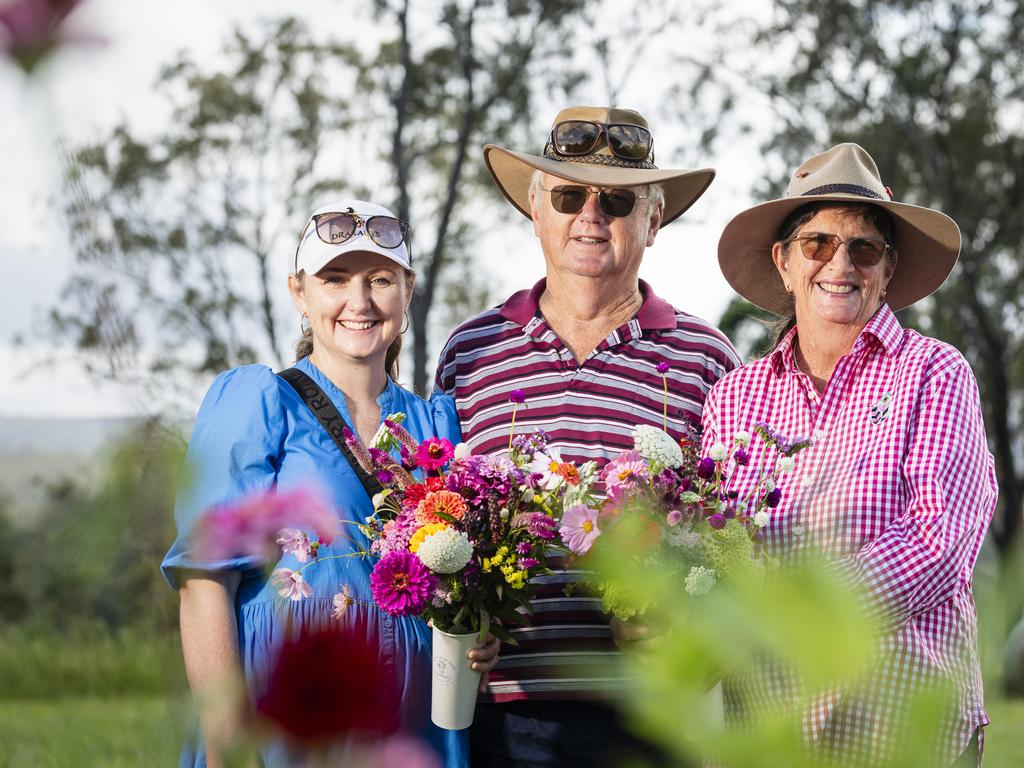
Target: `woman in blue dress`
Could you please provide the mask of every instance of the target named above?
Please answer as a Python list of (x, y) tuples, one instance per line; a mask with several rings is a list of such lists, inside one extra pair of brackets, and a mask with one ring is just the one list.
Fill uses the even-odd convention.
[[(394, 672), (401, 696), (399, 717), (403, 730), (427, 740), (449, 766), (469, 765), (464, 732), (441, 731), (429, 722), (431, 631), (420, 619), (390, 616), (374, 606), (368, 581), (373, 562), (359, 557), (329, 557), (368, 549), (368, 542), (353, 524), (372, 514), (372, 502), (353, 468), (293, 386), (264, 366), (251, 364), (218, 375), (199, 409), (188, 453), (193, 478), (174, 508), (179, 534), (163, 562), (163, 574), (181, 596), (181, 629), (186, 672), (195, 696), (206, 703), (200, 710), (201, 732), (184, 747), (180, 766), (221, 766), (217, 753), (238, 734), (244, 709), (224, 693), (244, 681), (249, 702), (254, 703), (265, 689), (274, 653), (288, 631), (342, 621), (369, 633), (378, 648), (380, 664)], [(361, 442), (366, 446), (387, 414), (405, 412), (407, 429), (419, 440), (435, 435), (457, 443), (461, 436), (452, 399), (441, 394), (426, 402), (395, 383), (403, 320), (410, 301), (414, 279), (407, 243), (407, 227), (383, 207), (352, 199), (324, 206), (310, 216), (298, 246), (288, 289), (302, 316), (303, 335), (298, 345), (296, 367), (317, 383)], [(193, 533), (204, 512), (214, 506), (275, 488), (284, 491), (313, 484), (326, 493), (340, 520), (335, 540), (320, 550), (320, 560), (302, 569), (300, 585), (275, 583), (262, 562), (250, 557), (211, 561), (202, 559), (193, 548)], [(261, 756), (265, 767), (292, 765), (295, 758), (282, 743), (265, 747)], [(496, 640), (471, 652), (474, 669), (490, 670), (498, 660)], [(273, 567), (298, 570), (304, 566), (289, 552)]]

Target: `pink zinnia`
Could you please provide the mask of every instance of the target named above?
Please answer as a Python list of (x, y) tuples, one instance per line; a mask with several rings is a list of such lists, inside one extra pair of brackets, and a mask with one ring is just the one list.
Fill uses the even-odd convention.
[(431, 437), (420, 444), (416, 452), (416, 461), (418, 466), (429, 471), (438, 470), (446, 464), (454, 455), (454, 447), (451, 442), (443, 438)]
[(375, 601), (380, 608), (392, 615), (415, 615), (424, 610), (434, 590), (435, 578), (418, 557), (407, 551), (392, 551), (377, 563), (370, 576), (371, 590)]
[(565, 545), (575, 554), (582, 555), (587, 553), (596, 539), (601, 533), (597, 525), (598, 512), (581, 504), (575, 504), (565, 510), (559, 532)]
[(277, 587), (280, 595), (295, 601), (312, 596), (313, 592), (312, 588), (303, 578), (300, 572), (286, 568), (279, 568), (272, 573), (272, 584)]

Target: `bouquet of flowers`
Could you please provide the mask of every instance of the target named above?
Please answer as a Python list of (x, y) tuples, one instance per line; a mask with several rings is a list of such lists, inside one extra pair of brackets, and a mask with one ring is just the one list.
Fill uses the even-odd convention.
[(376, 475), (385, 489), (374, 498), (374, 514), (360, 527), (371, 540), (371, 553), (379, 557), (370, 580), (375, 600), (380, 607), (393, 615), (420, 615), (445, 632), (491, 634), (509, 643), (513, 638), (494, 618), (506, 624), (522, 623), (522, 611), (530, 611), (530, 577), (544, 570), (545, 551), (557, 537), (556, 528), (564, 500), (586, 498), (597, 474), (593, 463), (578, 468), (547, 451), (547, 437), (541, 432), (510, 440), (510, 455), (473, 456), (464, 444), (453, 446), (449, 441), (433, 437), (419, 443), (402, 427), (403, 413), (388, 416), (367, 451), (353, 438), (348, 443), (359, 463)]
[[(376, 605), (392, 615), (416, 615), (428, 620), (434, 627), (434, 721), (443, 727), (462, 728), (471, 722), (478, 673), (471, 673), (464, 653), (489, 633), (506, 642), (515, 642), (504, 626), (523, 623), (535, 590), (529, 579), (545, 570), (545, 551), (556, 541), (558, 520), (565, 504), (589, 501), (597, 473), (593, 462), (578, 468), (548, 449), (546, 436), (541, 432), (509, 439), (509, 455), (473, 456), (464, 444), (457, 446), (435, 436), (419, 443), (402, 426), (403, 414), (393, 414), (386, 418), (368, 450), (349, 434), (345, 437), (358, 463), (378, 478), (385, 489), (374, 497), (374, 514), (359, 527), (371, 540), (370, 552), (379, 558), (371, 573), (371, 588)], [(451, 683), (461, 671), (471, 682), (451, 684), (465, 687), (463, 715), (439, 714), (439, 677)], [(454, 637), (460, 642), (449, 652), (444, 650)]]
[[(721, 582), (748, 583), (762, 579), (768, 559), (760, 544), (763, 530), (781, 499), (781, 476), (793, 468), (793, 456), (812, 442), (808, 438), (787, 439), (764, 424), (757, 424), (752, 435), (745, 431), (735, 435), (731, 446), (716, 444), (701, 458), (695, 433), (690, 433), (677, 442), (662, 429), (642, 424), (633, 431), (634, 447), (611, 460), (599, 474), (607, 496), (600, 508), (580, 506), (566, 508), (559, 531), (564, 546), (577, 557), (589, 554), (602, 535), (615, 540), (608, 545), (626, 551), (637, 568), (654, 569), (676, 580), (691, 598), (700, 598)], [(652, 603), (645, 591), (625, 582), (607, 580), (599, 584), (605, 609), (624, 620), (646, 612)], [(755, 436), (767, 445), (768, 463), (758, 470), (756, 483), (743, 498), (729, 488), (729, 480), (738, 467), (747, 467), (751, 459), (750, 445)]]

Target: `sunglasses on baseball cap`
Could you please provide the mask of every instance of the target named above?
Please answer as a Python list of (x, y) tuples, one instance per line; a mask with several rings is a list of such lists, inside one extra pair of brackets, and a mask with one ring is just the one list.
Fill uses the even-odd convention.
[(296, 251), (295, 270), (315, 274), (335, 258), (349, 252), (366, 252), (377, 253), (397, 263), (405, 269), (411, 269), (411, 255), (409, 247), (410, 227), (384, 207), (363, 201), (352, 200), (333, 204), (318, 209), (308, 219)]

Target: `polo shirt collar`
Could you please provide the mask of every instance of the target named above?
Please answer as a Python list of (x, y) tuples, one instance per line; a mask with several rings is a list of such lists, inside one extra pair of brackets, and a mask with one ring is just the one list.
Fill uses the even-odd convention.
[[(891, 357), (897, 354), (903, 342), (903, 328), (887, 303), (883, 303), (865, 325), (855, 342), (851, 351), (862, 351), (873, 339), (882, 348), (887, 356)], [(769, 356), (771, 367), (777, 376), (796, 369), (793, 346), (798, 329), (794, 326), (784, 337)]]
[[(675, 310), (668, 302), (658, 297), (645, 281), (639, 279), (639, 289), (643, 298), (643, 303), (635, 319), (639, 323), (640, 331), (657, 330), (670, 330), (676, 328)], [(540, 316), (539, 300), (546, 287), (546, 278), (542, 278), (532, 288), (519, 291), (509, 297), (498, 311), (502, 317), (521, 326), (527, 326), (534, 318)]]

